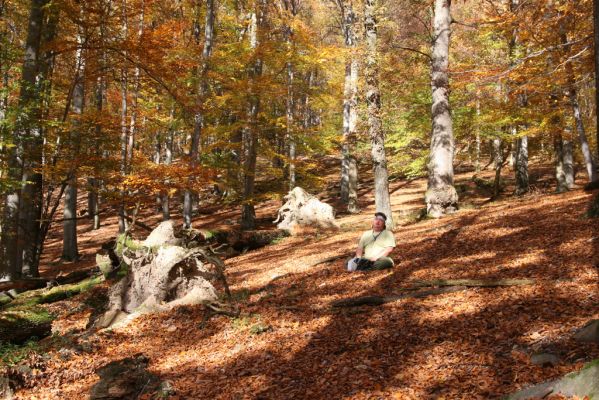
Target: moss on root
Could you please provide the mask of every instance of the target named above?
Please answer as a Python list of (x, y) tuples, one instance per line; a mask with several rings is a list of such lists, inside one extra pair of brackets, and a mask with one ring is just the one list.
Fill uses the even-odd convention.
[(78, 283), (54, 287), (50, 290), (44, 289), (26, 292), (18, 296), (12, 301), (2, 306), (0, 314), (0, 342), (5, 343), (21, 344), (33, 338), (42, 338), (51, 334), (51, 327), (54, 316), (45, 309), (42, 305), (66, 299), (88, 290), (102, 281), (103, 277), (94, 277), (84, 280)]

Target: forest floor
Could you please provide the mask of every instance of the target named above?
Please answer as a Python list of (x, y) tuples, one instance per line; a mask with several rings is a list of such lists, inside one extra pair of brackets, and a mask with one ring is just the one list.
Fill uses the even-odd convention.
[[(592, 195), (579, 189), (563, 194), (554, 194), (550, 167), (532, 169), (533, 191), (523, 197), (511, 197), (509, 184), (500, 200), (488, 201), (488, 190), (472, 182), (472, 172), (459, 173), (456, 180), (463, 208), (455, 214), (439, 220), (417, 219), (427, 181), (391, 181), (393, 213), (399, 225), (396, 230), (395, 268), (387, 271), (347, 273), (342, 263), (352, 255), (360, 233), (368, 229), (375, 208), (369, 181), (364, 183), (359, 198), (362, 213), (355, 215), (339, 214), (340, 231), (326, 233), (306, 232), (227, 260), (227, 278), (242, 314), (237, 318), (216, 315), (203, 324), (203, 307), (185, 307), (169, 313), (142, 316), (125, 328), (107, 330), (88, 336), (82, 333), (91, 310), (82, 303), (101, 288), (45, 307), (58, 316), (52, 328), (59, 340), (49, 350), (33, 386), (16, 392), (19, 399), (82, 399), (99, 378), (93, 371), (109, 362), (140, 353), (150, 358), (149, 370), (172, 384), (176, 392), (172, 399), (494, 399), (532, 384), (542, 382), (581, 368), (586, 361), (599, 357), (599, 345), (575, 343), (571, 334), (590, 320), (599, 318), (599, 223), (584, 216)], [(418, 280), (532, 278), (532, 285), (488, 288), (475, 288), (423, 298), (409, 298), (374, 307), (332, 308), (333, 301), (363, 295), (395, 295)], [(116, 234), (114, 217), (98, 233), (81, 226), (81, 263), (60, 264), (60, 229), (52, 233), (44, 260), (43, 274), (91, 266), (100, 244)], [(238, 216), (231, 208), (197, 218), (194, 227), (229, 223)], [(556, 365), (537, 366), (530, 361), (534, 352), (551, 352), (561, 359)], [(276, 215), (277, 202), (261, 204), (257, 216), (265, 221)], [(319, 197), (330, 199), (335, 187)], [(317, 263), (338, 254), (339, 260)], [(491, 171), (481, 176), (490, 180)]]

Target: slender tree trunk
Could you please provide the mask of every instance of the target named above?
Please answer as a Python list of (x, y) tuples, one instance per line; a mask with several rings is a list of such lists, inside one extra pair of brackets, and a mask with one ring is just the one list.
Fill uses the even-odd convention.
[[(204, 46), (202, 54), (202, 59), (198, 71), (198, 85), (196, 99), (196, 111), (194, 117), (194, 127), (189, 155), (191, 168), (195, 168), (197, 165), (200, 149), (201, 132), (203, 125), (204, 118), (203, 111), (203, 103), (205, 99), (208, 88), (207, 79), (207, 74), (209, 65), (209, 61), (214, 43), (214, 27), (215, 15), (214, 0), (207, 0), (206, 5), (206, 15), (204, 37)], [(184, 228), (188, 229), (191, 228), (191, 224), (194, 198), (194, 194), (191, 188), (184, 192), (183, 218), (184, 222)]]
[[(47, 0), (32, 0), (30, 8), (19, 99), (19, 112), (13, 138), (13, 146), (5, 150), (8, 161), (8, 170), (7, 177), (13, 185), (3, 196), (4, 207), (2, 220), (3, 226), (0, 241), (0, 279), (18, 279), (22, 272), (23, 252), (28, 244), (38, 246), (37, 229), (33, 232), (29, 230), (29, 223), (23, 228), (20, 222), (32, 218), (38, 227), (41, 214), (41, 200), (42, 178), (38, 168), (41, 167), (43, 139), (39, 125), (42, 85), (40, 53), (44, 9), (48, 2)], [(32, 275), (36, 275), (38, 271), (29, 271)], [(23, 182), (21, 187), (17, 187), (17, 182)]]
[(495, 175), (493, 187), (493, 198), (497, 198), (501, 191), (501, 172), (503, 164), (503, 150), (502, 141), (499, 137), (492, 140), (493, 147), (494, 161), (494, 165)]
[[(575, 82), (574, 73), (571, 61), (567, 60), (565, 65), (567, 77), (567, 83), (566, 94), (569, 100), (572, 109), (581, 146), (581, 149), (584, 159), (589, 182), (595, 182), (599, 177), (597, 173), (596, 166), (587, 138), (583, 121), (581, 114)], [(563, 24), (560, 25), (561, 35), (561, 40), (564, 45), (568, 43), (567, 33)], [(565, 45), (565, 57), (569, 56), (570, 45)]]
[(594, 160), (587, 139), (583, 121), (581, 115), (578, 101), (576, 91), (572, 86), (568, 91), (569, 95), (570, 104), (572, 108), (581, 147), (584, 159), (589, 182), (595, 182), (598, 178), (595, 161)]
[(477, 93), (476, 108), (477, 121), (475, 129), (475, 135), (476, 133), (475, 142), (475, 175), (479, 173), (481, 169), (480, 163), (481, 155), (481, 146), (480, 123), (481, 108), (480, 101), (480, 93)]
[[(123, 178), (128, 174), (128, 126), (127, 122), (128, 108), (128, 75), (126, 67), (124, 65), (121, 69), (121, 135), (120, 139), (121, 143), (121, 162), (120, 171)], [(119, 233), (123, 233), (127, 231), (128, 223), (126, 217), (126, 190), (124, 186), (121, 189), (121, 203), (119, 209)], [(122, 32), (123, 40), (126, 40), (128, 35), (127, 10), (127, 4), (126, 0), (123, 0), (122, 5)], [(126, 63), (126, 57), (125, 56), (122, 63)]]
[(345, 68), (344, 98), (343, 105), (343, 134), (342, 151), (341, 182), (340, 193), (342, 202), (346, 204), (350, 213), (357, 213), (359, 210), (357, 202), (357, 193), (358, 175), (357, 160), (354, 154), (356, 150), (357, 140), (357, 131), (358, 65), (357, 57), (354, 53), (356, 46), (356, 39), (355, 28), (356, 16), (351, 2), (342, 2), (343, 33), (346, 47), (348, 51), (348, 57)]
[(515, 153), (515, 165), (516, 187), (516, 194), (519, 195), (523, 194), (529, 191), (528, 159), (528, 136), (523, 136), (516, 140)]
[(256, 12), (252, 14), (250, 25), (250, 45), (254, 52), (253, 63), (250, 69), (249, 78), (249, 103), (248, 122), (242, 133), (243, 159), (243, 197), (241, 217), (241, 228), (247, 230), (255, 229), (255, 211), (253, 201), (255, 185), (255, 181), (257, 150), (258, 139), (257, 120), (260, 107), (260, 95), (259, 90), (256, 86), (256, 80), (262, 73), (263, 60), (257, 51), (261, 37), (260, 32), (265, 17), (263, 0), (259, 0)]
[(564, 173), (565, 187), (569, 190), (573, 189), (574, 185), (574, 169), (573, 146), (573, 141), (565, 139), (563, 141), (563, 169)]
[(564, 143), (561, 134), (557, 134), (554, 138), (554, 147), (556, 175), (556, 179), (557, 183), (556, 192), (561, 193), (569, 190), (566, 180), (566, 174), (564, 166)]
[[(127, 164), (132, 166), (133, 154), (136, 142), (136, 137), (138, 129), (138, 118), (139, 112), (138, 107), (138, 103), (140, 88), (140, 69), (137, 65), (134, 67), (133, 78), (133, 89), (131, 95), (130, 110), (131, 108), (130, 123), (129, 121), (130, 126), (128, 134), (127, 153)], [(143, 36), (144, 26), (145, 5), (144, 0), (142, 0), (140, 5), (141, 9), (140, 19), (138, 29), (138, 38), (140, 42)]]
[(428, 216), (439, 217), (457, 210), (458, 196), (453, 184), (454, 173), (453, 168), (453, 159), (455, 150), (452, 126), (452, 119), (449, 101), (449, 82), (448, 69), (451, 23), (450, 8), (452, 0), (435, 0), (434, 19), (433, 23), (434, 31), (434, 38), (432, 50), (432, 73), (431, 77), (432, 99), (432, 133), (430, 153), (428, 185), (425, 197)]
[(288, 187), (291, 191), (296, 185), (296, 173), (295, 169), (296, 165), (296, 145), (295, 136), (293, 132), (294, 120), (293, 109), (294, 111), (293, 84), (294, 76), (293, 65), (291, 62), (287, 62), (287, 98), (286, 111), (287, 127), (288, 155), (289, 161), (288, 168), (289, 178)]
[[(70, 261), (74, 261), (79, 258), (77, 240), (77, 167), (74, 165), (69, 173), (68, 185), (65, 192), (64, 209), (63, 236), (63, 251), (62, 255), (63, 259)], [(76, 60), (77, 68), (73, 93), (72, 110), (77, 119), (83, 114), (85, 95), (85, 61), (82, 48), (84, 41), (83, 34), (78, 34), (78, 43), (79, 47), (77, 51)], [(74, 131), (70, 134), (72, 157), (72, 162), (75, 165), (79, 150), (81, 121), (74, 121)]]
[(390, 201), (387, 164), (385, 150), (385, 134), (383, 130), (381, 116), (381, 99), (379, 85), (378, 54), (377, 49), (377, 14), (379, 5), (377, 0), (366, 0), (364, 10), (364, 22), (366, 42), (366, 57), (365, 68), (366, 90), (366, 100), (368, 111), (368, 124), (371, 141), (371, 150), (373, 162), (374, 176), (375, 201), (376, 211), (385, 213), (387, 217), (386, 225), (388, 229), (392, 230), (394, 226)]
[[(164, 165), (172, 165), (174, 140), (175, 132), (173, 124), (174, 124), (174, 105), (171, 109), (170, 118), (171, 123), (165, 148), (165, 154)], [(162, 207), (163, 221), (171, 220), (170, 212), (169, 193), (165, 192), (162, 196), (162, 201), (161, 203)]]
[(599, 160), (599, 0), (593, 0), (593, 16), (594, 38), (594, 59), (595, 81), (595, 112), (596, 128), (597, 160)]
[[(295, 107), (294, 96), (294, 80), (295, 76), (293, 63), (289, 60), (286, 65), (287, 73), (287, 89), (286, 112), (286, 136), (288, 147), (288, 189), (291, 190), (296, 186), (296, 138), (294, 132), (294, 111)], [(287, 18), (291, 20), (297, 13), (296, 0), (284, 0), (283, 4), (287, 12)], [(293, 30), (290, 24), (287, 24), (284, 29), (289, 52), (294, 51), (293, 34)]]

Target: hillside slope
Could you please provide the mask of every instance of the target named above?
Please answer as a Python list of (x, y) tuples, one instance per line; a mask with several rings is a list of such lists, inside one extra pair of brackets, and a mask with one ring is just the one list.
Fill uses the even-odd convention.
[[(387, 272), (345, 273), (342, 260), (352, 255), (359, 233), (368, 228), (373, 208), (371, 195), (365, 185), (360, 199), (363, 210), (360, 215), (340, 215), (340, 233), (310, 234), (293, 237), (226, 261), (229, 283), (243, 315), (236, 319), (216, 315), (203, 324), (204, 312), (201, 307), (187, 307), (170, 313), (142, 317), (127, 328), (110, 330), (88, 337), (81, 334), (91, 310), (80, 306), (85, 295), (47, 306), (60, 315), (53, 329), (64, 338), (64, 347), (85, 347), (66, 356), (57, 348), (50, 352), (45, 371), (40, 374), (35, 387), (19, 391), (16, 398), (80, 399), (98, 379), (93, 370), (109, 362), (142, 352), (150, 359), (149, 369), (174, 386), (178, 399), (283, 399), (287, 398), (358, 399), (494, 398), (580, 368), (584, 361), (599, 357), (598, 345), (574, 343), (571, 333), (590, 319), (599, 318), (599, 226), (596, 221), (582, 217), (592, 196), (579, 190), (557, 196), (540, 184), (531, 195), (488, 203), (464, 174), (459, 180), (466, 209), (441, 220), (416, 221), (413, 216), (421, 207), (425, 180), (391, 183), (393, 208), (401, 220), (395, 234), (398, 245), (393, 254), (397, 267)], [(532, 285), (486, 288), (474, 288), (422, 298), (409, 298), (375, 307), (332, 308), (332, 301), (363, 295), (394, 295), (418, 281), (461, 278), (480, 279), (526, 278), (535, 280)], [(558, 365), (537, 366), (529, 358), (536, 352), (549, 352), (560, 357)], [(262, 211), (265, 217), (274, 210), (272, 203)], [(319, 263), (335, 255), (337, 260)]]

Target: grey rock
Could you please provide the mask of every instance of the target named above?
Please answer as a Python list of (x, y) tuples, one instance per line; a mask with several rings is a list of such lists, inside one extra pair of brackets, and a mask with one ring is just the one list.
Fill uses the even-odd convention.
[(100, 377), (100, 381), (91, 388), (89, 400), (97, 400), (136, 399), (145, 393), (150, 393), (157, 390), (160, 383), (158, 378), (147, 370), (149, 359), (142, 355), (136, 355), (136, 356), (112, 362), (98, 369), (96, 372)]
[(574, 338), (578, 341), (582, 342), (599, 343), (599, 320), (591, 320), (574, 334)]
[(585, 365), (580, 371), (568, 374), (563, 377), (556, 380), (547, 382), (527, 388), (506, 397), (505, 400), (522, 400), (544, 398), (549, 395), (576, 396), (583, 398), (587, 396), (592, 399), (599, 395), (599, 358)]
[(558, 362), (560, 361), (559, 357), (554, 354), (541, 352), (542, 353), (536, 353), (531, 356), (531, 362), (535, 365), (539, 365), (544, 367), (547, 366), (555, 366), (560, 363)]

